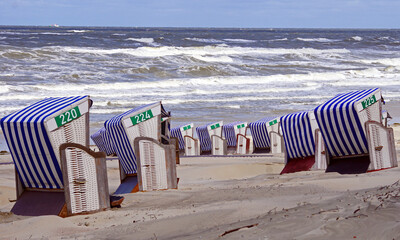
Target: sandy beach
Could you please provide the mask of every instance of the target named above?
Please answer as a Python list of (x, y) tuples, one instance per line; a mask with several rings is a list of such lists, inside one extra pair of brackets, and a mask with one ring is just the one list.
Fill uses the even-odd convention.
[[(15, 197), (14, 169), (10, 155), (0, 155), (0, 239), (355, 239), (400, 239), (400, 167), (365, 174), (343, 175), (321, 171), (311, 171), (279, 175), (284, 165), (283, 155), (266, 154), (241, 157), (190, 157), (182, 158), (177, 170), (180, 180), (178, 190), (171, 190), (126, 194), (122, 207), (87, 215), (81, 215), (64, 218), (53, 216), (29, 217), (19, 216), (9, 213), (14, 203)], [(119, 185), (118, 160), (111, 160), (107, 162), (109, 186), (111, 194)], [(400, 149), (400, 124), (394, 124), (397, 149)]]

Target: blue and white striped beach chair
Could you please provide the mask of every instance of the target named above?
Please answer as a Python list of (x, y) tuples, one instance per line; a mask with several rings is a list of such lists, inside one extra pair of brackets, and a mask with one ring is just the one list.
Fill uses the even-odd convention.
[(119, 159), (121, 176), (121, 184), (115, 193), (119, 194), (139, 191), (148, 191), (160, 189), (176, 188), (175, 142), (170, 144), (163, 144), (162, 141), (168, 141), (169, 133), (169, 123), (162, 125), (162, 118), (169, 118), (170, 114), (166, 112), (160, 101), (150, 104), (141, 106), (116, 116), (105, 122), (105, 128), (108, 132), (116, 153)]
[(199, 142), (196, 138), (195, 140), (193, 136), (194, 123), (189, 123), (191, 124), (187, 124), (171, 129), (171, 136), (177, 138), (179, 142), (179, 149), (184, 152), (186, 156), (189, 156), (200, 155), (200, 151)]
[(270, 152), (271, 145), (267, 127), (270, 121), (271, 121), (275, 118), (269, 117), (265, 118), (249, 123), (249, 128), (252, 136), (253, 142), (253, 153), (265, 153)]
[(221, 122), (216, 122), (207, 124), (203, 126), (197, 127), (196, 130), (200, 143), (201, 154), (224, 155), (228, 154), (227, 153), (227, 144), (226, 139), (222, 139), (222, 131), (223, 121), (219, 121)]
[(105, 159), (105, 155), (92, 152), (89, 148), (89, 109), (92, 103), (88, 96), (79, 96), (77, 97), (67, 97), (47, 98), (1, 119), (1, 125), (15, 165), (16, 175), (17, 202), (11, 211), (16, 214), (33, 216), (53, 214), (62, 216), (104, 209), (110, 207)]
[[(316, 159), (315, 153), (316, 145), (315, 138), (318, 134), (319, 129), (313, 113), (312, 111), (306, 111), (302, 112), (294, 113), (280, 117), (280, 121), (285, 145), (285, 157), (286, 165), (280, 174), (302, 171), (306, 171), (312, 168), (325, 168), (325, 166), (318, 166), (318, 163), (325, 160)], [(323, 144), (323, 142), (318, 142), (318, 144)]]
[(115, 151), (108, 133), (104, 127), (100, 129), (95, 133), (91, 135), (91, 138), (96, 145), (99, 149), (100, 150), (98, 151), (105, 152), (107, 156), (109, 156), (115, 154)]
[(383, 169), (397, 166), (396, 152), (394, 142), (393, 129), (385, 127), (382, 123), (382, 94), (379, 88), (371, 89), (340, 94), (319, 106), (314, 110), (322, 135), (326, 144), (328, 163), (327, 171), (336, 171), (342, 173), (360, 173), (370, 171)]
[(250, 142), (250, 138), (249, 140), (246, 136), (247, 125), (247, 122), (241, 122), (237, 121), (239, 122), (235, 122), (223, 125), (223, 130), (224, 136), (227, 141), (228, 151), (231, 147), (237, 154), (246, 154), (249, 152)]

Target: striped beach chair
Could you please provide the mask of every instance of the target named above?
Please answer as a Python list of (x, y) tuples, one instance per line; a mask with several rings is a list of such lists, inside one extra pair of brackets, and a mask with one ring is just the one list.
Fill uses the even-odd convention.
[(91, 138), (96, 145), (99, 149), (99, 151), (106, 153), (107, 157), (108, 156), (115, 154), (115, 151), (110, 138), (109, 135), (104, 127), (100, 129), (95, 133), (91, 135)]
[(324, 143), (322, 141), (316, 143), (315, 139), (319, 132), (318, 126), (313, 111), (305, 111), (303, 112), (293, 113), (281, 117), (280, 120), (285, 146), (285, 166), (281, 173), (281, 174), (302, 171), (306, 171), (312, 169), (324, 169), (326, 166), (319, 164), (327, 161), (324, 159), (320, 159), (317, 157), (323, 158), (326, 156), (316, 156), (315, 151), (317, 143), (317, 149), (322, 147), (318, 146)]
[(166, 112), (160, 101), (151, 104), (140, 106), (112, 118), (105, 122), (105, 128), (109, 135), (120, 163), (120, 170), (121, 184), (115, 193), (120, 194), (141, 191), (147, 191), (173, 188), (177, 188), (175, 145), (174, 141), (168, 139), (169, 135), (169, 120), (170, 114)]
[(253, 141), (253, 153), (265, 153), (270, 152), (271, 148), (270, 139), (267, 127), (269, 122), (273, 120), (272, 116), (267, 118), (265, 118), (249, 123), (249, 127)]
[(91, 212), (104, 209), (110, 206), (105, 158), (104, 153), (95, 153), (89, 149), (89, 109), (92, 103), (88, 96), (78, 96), (76, 97), (67, 97), (47, 98), (1, 119), (1, 126), (15, 165), (16, 177), (17, 200), (11, 211), (16, 214), (32, 216), (45, 215), (53, 215), (66, 216), (74, 214)]
[(196, 130), (200, 143), (201, 154), (224, 155), (228, 154), (227, 153), (227, 144), (226, 139), (222, 139), (222, 131), (223, 121), (219, 121), (219, 122), (210, 123), (203, 126), (197, 127)]
[(194, 124), (192, 123), (188, 124), (187, 124), (171, 129), (171, 137), (174, 137), (178, 139), (179, 143), (179, 147), (180, 151), (184, 152), (186, 156), (189, 156), (200, 155), (200, 148), (199, 141), (193, 137), (193, 134)]
[(232, 149), (238, 154), (247, 154), (249, 153), (250, 143), (250, 139), (246, 137), (247, 123), (248, 122), (234, 122), (227, 124), (223, 125), (223, 130), (224, 136), (227, 141), (228, 150)]
[(316, 108), (314, 112), (320, 128), (324, 140), (326, 144), (328, 163), (327, 172), (333, 171), (341, 173), (360, 173), (394, 167), (397, 166), (396, 149), (395, 151), (393, 129), (386, 127), (382, 121), (382, 94), (380, 88), (375, 88), (364, 90), (351, 92), (338, 95)]

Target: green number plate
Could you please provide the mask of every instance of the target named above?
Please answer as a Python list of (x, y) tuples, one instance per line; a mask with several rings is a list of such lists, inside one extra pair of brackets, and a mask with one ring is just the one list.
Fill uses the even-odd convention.
[(241, 124), (237, 125), (237, 127), (238, 129), (246, 127), (245, 126), (245, 124)]
[(184, 126), (183, 129), (185, 131), (191, 129), (191, 125), (186, 125), (188, 126)]
[(276, 118), (275, 120), (269, 122), (269, 126), (271, 126), (277, 123), (278, 122)]
[(211, 125), (211, 128), (212, 130), (217, 128), (220, 127), (220, 124), (218, 123), (214, 125)]
[(151, 109), (148, 110), (142, 113), (136, 115), (130, 118), (132, 122), (132, 125), (136, 125), (137, 124), (145, 121), (154, 117), (152, 112)]
[(364, 109), (365, 109), (373, 104), (377, 102), (375, 95), (373, 95), (360, 103), (362, 103), (363, 110)]
[(80, 111), (78, 106), (75, 107), (65, 112), (60, 115), (56, 116), (55, 119), (57, 126), (60, 127), (70, 122), (75, 119), (79, 118), (81, 115)]

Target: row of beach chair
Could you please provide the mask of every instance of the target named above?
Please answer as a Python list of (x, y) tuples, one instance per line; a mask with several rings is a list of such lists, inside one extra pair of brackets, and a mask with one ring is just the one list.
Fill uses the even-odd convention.
[[(176, 166), (179, 161), (179, 155), (193, 156), (205, 154), (217, 155), (238, 154), (249, 154), (252, 139), (253, 153), (285, 153), (285, 166), (281, 173), (287, 173), (313, 169), (324, 169), (344, 173), (358, 173), (383, 169), (397, 166), (393, 130), (387, 126), (385, 114), (382, 110), (383, 99), (379, 88), (365, 90), (352, 92), (338, 95), (311, 111), (297, 112), (274, 118), (266, 118), (251, 122), (236, 122), (224, 125), (222, 121), (212, 123), (196, 127), (191, 123), (171, 129), (171, 114), (165, 110), (161, 102), (144, 105), (113, 117), (105, 122), (104, 127), (90, 136), (100, 151), (96, 152), (89, 148), (89, 112), (92, 102), (88, 96), (52, 98), (47, 98), (1, 119), (0, 123), (15, 164), (16, 176), (17, 201), (12, 210), (16, 214), (34, 216), (48, 214), (65, 216), (102, 210), (110, 207), (110, 200), (105, 159), (109, 156), (115, 155), (119, 160), (121, 184), (114, 194), (177, 188), (178, 182)], [(248, 135), (248, 128), (252, 138)]]
[(387, 126), (388, 113), (382, 110), (383, 100), (381, 90), (377, 88), (340, 94), (312, 110), (288, 114), (280, 117), (264, 118), (250, 123), (244, 122), (237, 122), (225, 125), (221, 122), (212, 123), (196, 128), (198, 139), (193, 138), (193, 124), (184, 125), (171, 130), (171, 135), (179, 139), (179, 146), (186, 156), (206, 154), (219, 155), (226, 155), (228, 147), (236, 147), (235, 154), (249, 154), (250, 138), (245, 134), (250, 130), (253, 143), (253, 153), (269, 152), (274, 153), (285, 153), (285, 167), (281, 173), (288, 173), (313, 169), (324, 169), (328, 172), (334, 171), (341, 173), (359, 173), (389, 168), (397, 166), (397, 162), (393, 130)]

